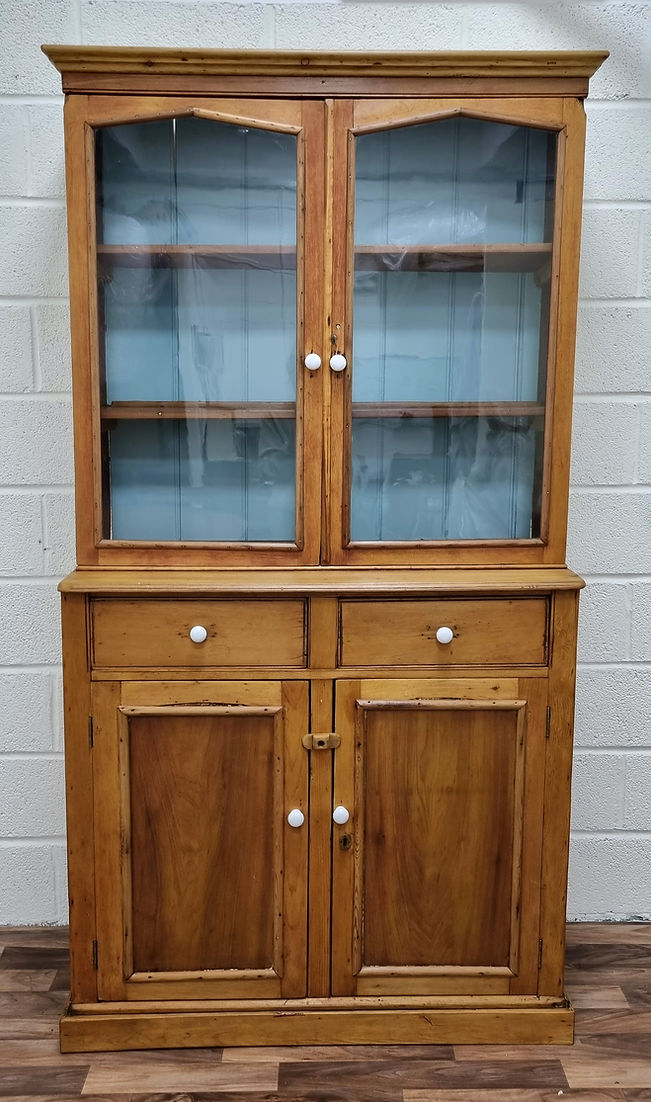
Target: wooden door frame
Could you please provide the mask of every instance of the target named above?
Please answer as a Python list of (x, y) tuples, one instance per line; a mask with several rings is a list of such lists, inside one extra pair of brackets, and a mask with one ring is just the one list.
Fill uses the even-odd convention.
[[(541, 858), (545, 760), (545, 721), (547, 689), (546, 679), (501, 677), (498, 673), (494, 679), (465, 678), (348, 680), (337, 682), (335, 724), (342, 741), (336, 752), (333, 803), (341, 803), (351, 811), (351, 820), (343, 827), (334, 827), (332, 849), (333, 880), (332, 991), (334, 996), (481, 995), (535, 995), (538, 988), (538, 937), (541, 901), (538, 887)], [(513, 872), (510, 967), (451, 966), (362, 968), (363, 890), (363, 844), (359, 786), (363, 764), (363, 736), (361, 730), (364, 709), (391, 707), (515, 710), (518, 714), (518, 738), (522, 738), (522, 755), (516, 776), (520, 777), (515, 806), (520, 812), (520, 824), (514, 810), (514, 858), (520, 867)], [(342, 835), (349, 835), (351, 843), (341, 848)]]
[[(106, 96), (68, 95), (65, 106), (65, 124), (74, 409), (77, 554), (78, 565), (294, 566), (318, 564), (320, 547), (322, 442), (322, 385), (318, 372), (307, 372), (302, 363), (307, 351), (321, 349), (324, 290), (324, 236), (322, 230), (323, 183), (325, 168), (324, 103), (317, 101), (239, 99), (211, 96)], [(103, 537), (103, 479), (100, 402), (100, 347), (97, 282), (94, 132), (95, 128), (169, 118), (198, 117), (292, 134), (297, 138), (297, 224), (296, 445), (296, 544), (231, 543), (109, 540)]]
[[(307, 681), (265, 682), (93, 682), (94, 745), (93, 750), (95, 872), (97, 899), (97, 940), (98, 992), (100, 1000), (130, 1001), (205, 998), (275, 998), (307, 994), (308, 761), (301, 740), (309, 722)], [(275, 888), (279, 893), (280, 915), (276, 911), (274, 940), (275, 968), (250, 969), (233, 976), (232, 970), (213, 969), (197, 972), (134, 973), (131, 952), (130, 794), (128, 768), (128, 718), (132, 715), (202, 715), (239, 714), (271, 715), (274, 721), (278, 787), (275, 812), (283, 818), (275, 824), (274, 846), (278, 860)], [(287, 822), (288, 805), (302, 809), (307, 821), (302, 829), (292, 829)], [(219, 700), (219, 704), (206, 704), (206, 698)]]
[[(334, 104), (332, 128), (337, 172), (334, 187), (332, 319), (334, 337), (342, 333), (337, 346), (348, 357), (349, 367), (331, 379), (330, 442), (327, 495), (329, 513), (325, 556), (332, 565), (426, 565), (506, 565), (563, 564), (565, 553), (576, 308), (580, 235), (580, 218), (586, 116), (581, 101), (570, 97), (509, 97), (493, 98), (461, 96), (452, 103), (447, 99), (387, 99), (338, 101)], [(556, 131), (559, 136), (556, 176), (547, 369), (543, 468), (541, 537), (529, 540), (447, 541), (380, 543), (350, 543), (348, 538), (350, 497), (350, 447), (352, 423), (353, 291), (354, 259), (353, 239), (355, 138), (359, 135), (461, 115), (484, 120)]]

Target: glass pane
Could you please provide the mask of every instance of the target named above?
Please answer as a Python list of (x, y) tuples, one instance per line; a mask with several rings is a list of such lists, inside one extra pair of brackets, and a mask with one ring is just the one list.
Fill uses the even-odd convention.
[(472, 417), (419, 417), (355, 418), (353, 423), (352, 518), (351, 538), (355, 541), (396, 541), (530, 538), (539, 419), (527, 417)]
[(351, 526), (352, 541), (526, 539), (539, 536), (556, 135), (542, 130), (459, 117), (356, 138), (355, 242)]
[(200, 419), (144, 421), (127, 420), (115, 422), (109, 433), (111, 465), (112, 531), (113, 539), (173, 541), (286, 541), (293, 538), (295, 507), (294, 477), (295, 423), (293, 416), (285, 419), (275, 417), (253, 420)]
[(296, 137), (190, 117), (114, 127), (97, 131), (98, 254), (105, 508), (105, 537), (123, 540), (244, 541), (295, 541), (296, 421)]

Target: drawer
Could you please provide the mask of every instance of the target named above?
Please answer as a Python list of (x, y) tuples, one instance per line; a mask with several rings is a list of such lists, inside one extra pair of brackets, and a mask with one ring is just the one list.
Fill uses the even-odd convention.
[[(341, 601), (340, 634), (340, 666), (388, 666), (473, 665), (481, 666), (514, 665), (545, 665), (547, 660), (548, 603), (545, 598), (519, 598), (513, 599)], [(449, 643), (438, 642), (436, 634), (440, 627), (450, 628), (454, 635)]]
[[(211, 666), (222, 667), (271, 666), (304, 667), (306, 663), (306, 613), (304, 600), (189, 600), (95, 599), (92, 604), (93, 665), (107, 667), (135, 666), (142, 667)], [(192, 642), (189, 631), (196, 626), (204, 627), (207, 636), (203, 642)]]

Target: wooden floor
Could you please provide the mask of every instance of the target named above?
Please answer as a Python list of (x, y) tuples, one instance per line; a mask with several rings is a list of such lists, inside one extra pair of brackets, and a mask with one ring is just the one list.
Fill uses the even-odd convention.
[(65, 930), (0, 930), (0, 1097), (25, 1100), (76, 1099), (152, 1102), (216, 1099), (220, 1102), (551, 1102), (560, 1098), (588, 1102), (651, 1102), (651, 925), (584, 925), (569, 926), (567, 990), (577, 1010), (577, 1034), (575, 1047), (442, 1046), (339, 1046), (332, 1048), (203, 1049), (60, 1056), (58, 1051), (57, 1020), (67, 998), (67, 955)]

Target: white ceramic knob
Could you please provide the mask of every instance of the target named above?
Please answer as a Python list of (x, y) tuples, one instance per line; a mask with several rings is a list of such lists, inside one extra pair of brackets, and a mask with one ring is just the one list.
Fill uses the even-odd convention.
[(195, 625), (190, 630), (189, 634), (191, 641), (198, 644), (205, 642), (208, 634), (207, 629), (200, 625)]
[(342, 354), (336, 353), (330, 359), (330, 366), (333, 371), (340, 372), (346, 368), (347, 364), (346, 358)]
[(452, 629), (446, 626), (440, 626), (436, 632), (436, 638), (439, 643), (444, 644), (449, 644), (453, 638), (453, 633)]
[(306, 368), (312, 371), (318, 370), (321, 366), (322, 362), (321, 357), (317, 353), (311, 352), (305, 356), (304, 363)]
[(294, 828), (298, 828), (302, 826), (305, 820), (303, 812), (299, 808), (294, 808), (288, 813), (287, 819), (290, 826)]
[(348, 810), (344, 806), (340, 805), (333, 810), (333, 821), (338, 825), (343, 825), (347, 823), (350, 817)]

